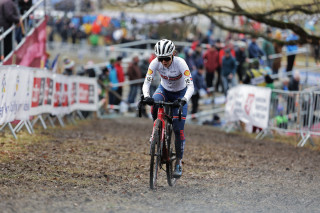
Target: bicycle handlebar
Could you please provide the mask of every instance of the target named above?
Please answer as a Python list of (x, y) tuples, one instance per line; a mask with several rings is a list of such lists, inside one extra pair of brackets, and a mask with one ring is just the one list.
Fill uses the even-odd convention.
[[(172, 106), (170, 107), (176, 108), (180, 108), (178, 109), (179, 121), (181, 121), (182, 117), (182, 110), (183, 106), (181, 105), (177, 106), (172, 102), (158, 101), (154, 101), (153, 105)], [(146, 105), (147, 103), (145, 101), (143, 96), (141, 96), (141, 99), (138, 104), (139, 116), (140, 118), (142, 115), (142, 105)]]

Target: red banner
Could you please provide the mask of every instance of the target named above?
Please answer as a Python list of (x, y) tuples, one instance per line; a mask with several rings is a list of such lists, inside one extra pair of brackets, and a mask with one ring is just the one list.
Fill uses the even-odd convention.
[(46, 20), (44, 20), (31, 34), (27, 36), (24, 42), (20, 47), (19, 49), (14, 51), (13, 55), (7, 60), (2, 63), (5, 65), (10, 65), (14, 63), (14, 64), (26, 66), (31, 67), (40, 67), (40, 68), (44, 67), (47, 58), (46, 47)]

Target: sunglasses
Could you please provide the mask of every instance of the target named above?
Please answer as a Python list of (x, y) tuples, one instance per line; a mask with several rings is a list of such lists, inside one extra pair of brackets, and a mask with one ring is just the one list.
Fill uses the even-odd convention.
[(160, 62), (165, 61), (167, 62), (171, 60), (171, 57), (161, 57), (163, 58), (158, 58), (159, 63)]

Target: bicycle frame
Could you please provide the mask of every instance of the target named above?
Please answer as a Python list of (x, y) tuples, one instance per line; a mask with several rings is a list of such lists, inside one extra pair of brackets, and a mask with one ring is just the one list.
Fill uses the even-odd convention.
[(160, 120), (162, 124), (161, 129), (160, 147), (161, 152), (160, 153), (164, 155), (160, 158), (165, 161), (169, 161), (170, 160), (170, 156), (165, 152), (162, 152), (167, 150), (163, 150), (163, 148), (167, 149), (167, 144), (164, 145), (166, 146), (163, 146), (165, 139), (166, 123), (165, 118), (171, 119), (170, 114), (171, 108), (169, 108), (169, 114), (168, 116), (165, 112), (165, 107), (160, 102), (159, 106), (157, 115), (158, 115), (156, 120), (154, 122), (153, 126), (153, 130), (152, 135), (154, 135), (155, 127), (157, 120)]

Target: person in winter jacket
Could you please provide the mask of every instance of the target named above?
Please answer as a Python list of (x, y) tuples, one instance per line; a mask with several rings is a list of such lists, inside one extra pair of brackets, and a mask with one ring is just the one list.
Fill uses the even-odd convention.
[[(209, 46), (208, 50), (204, 53), (203, 57), (204, 61), (204, 65), (206, 73), (206, 74), (205, 78), (207, 87), (209, 88), (213, 87), (213, 84), (215, 73), (219, 65), (219, 53), (214, 45), (209, 45)], [(208, 94), (213, 94), (211, 93), (210, 93)]]
[[(227, 90), (232, 87), (236, 85), (236, 80), (235, 76), (236, 70), (236, 61), (234, 57), (232, 55), (231, 57), (230, 49), (226, 49), (225, 51), (225, 55), (222, 60), (221, 73), (222, 78), (222, 82), (224, 89), (224, 93), (226, 97), (227, 95)], [(231, 82), (231, 86), (230, 88), (230, 84)]]

